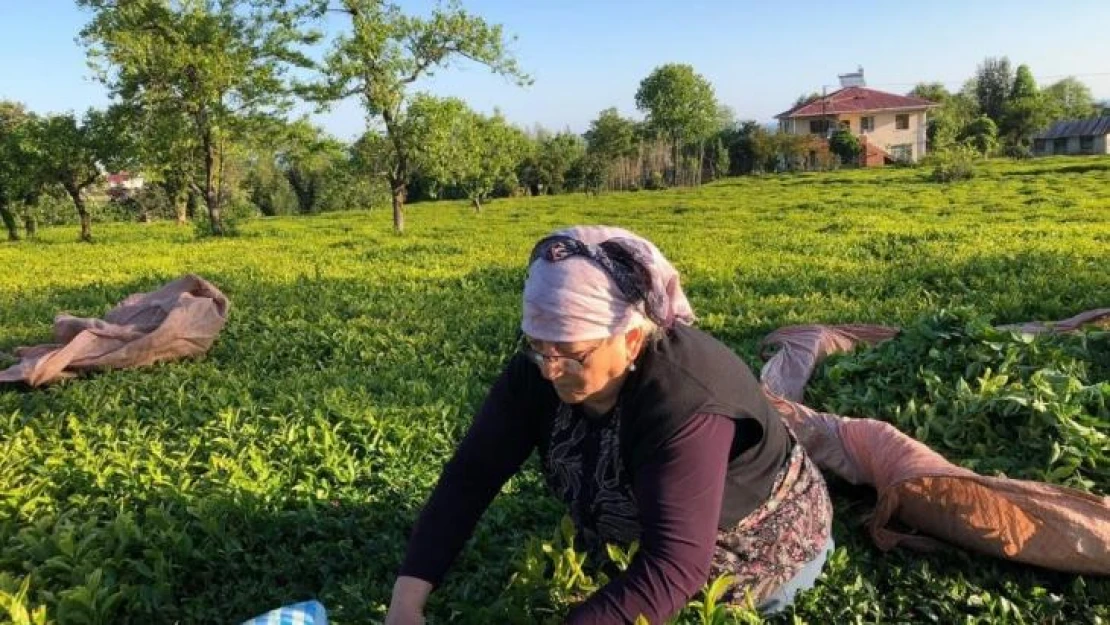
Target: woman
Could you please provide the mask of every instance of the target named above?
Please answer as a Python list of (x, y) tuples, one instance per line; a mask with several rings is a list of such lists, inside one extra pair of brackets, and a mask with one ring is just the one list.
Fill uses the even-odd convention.
[(490, 391), (481, 410), (437, 484), (411, 535), (408, 551), (394, 587), (387, 625), (420, 623), (427, 594), (439, 583), (493, 497), (535, 449), (549, 487), (568, 507), (580, 539), (589, 553), (604, 553), (604, 543), (641, 542), (632, 566), (571, 611), (566, 622), (577, 624), (633, 623), (640, 614), (657, 624), (677, 613), (710, 579), (726, 573), (737, 577), (725, 599), (745, 605), (749, 596), (766, 613), (791, 603), (796, 590), (812, 586), (831, 547), (831, 504), (823, 478), (769, 404), (749, 368), (723, 344), (691, 326), (695, 318), (673, 267), (653, 244), (623, 229), (578, 226), (542, 239), (534, 248), (524, 289), (522, 352), (510, 361)]

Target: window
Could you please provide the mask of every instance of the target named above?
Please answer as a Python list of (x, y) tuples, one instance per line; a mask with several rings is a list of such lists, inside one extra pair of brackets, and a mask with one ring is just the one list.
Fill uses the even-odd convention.
[(1039, 153), (1045, 153), (1046, 149), (1046, 139), (1034, 139), (1034, 152)]
[(851, 124), (850, 120), (840, 120), (839, 125), (839, 129), (850, 131), (851, 129)]
[(1053, 139), (1053, 154), (1066, 154), (1067, 152), (1068, 139), (1065, 137), (1060, 138)]
[(821, 119), (819, 120), (810, 120), (809, 124), (810, 126), (810, 134), (826, 134), (830, 128), (829, 120), (825, 119)]
[(899, 162), (911, 162), (913, 154), (912, 144), (899, 144), (897, 145), (890, 146), (889, 153), (892, 159)]
[(899, 114), (895, 116), (895, 125), (897, 130), (909, 130), (909, 114)]
[(860, 132), (863, 133), (870, 132), (874, 131), (874, 116), (869, 116), (867, 117), (860, 117)]
[(1093, 153), (1094, 149), (1094, 136), (1082, 136), (1080, 139), (1080, 152), (1086, 154)]

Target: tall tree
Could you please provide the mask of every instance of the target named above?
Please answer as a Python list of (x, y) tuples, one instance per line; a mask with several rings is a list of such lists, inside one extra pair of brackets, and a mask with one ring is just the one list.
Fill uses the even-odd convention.
[[(404, 228), (403, 209), (413, 168), (412, 158), (413, 146), (403, 131), (402, 117), (405, 107), (407, 89), (415, 81), (459, 59), (468, 59), (523, 84), (530, 82), (506, 49), (502, 29), (466, 12), (456, 1), (437, 7), (428, 18), (405, 15), (398, 6), (375, 0), (331, 0), (336, 6), (330, 9), (346, 15), (350, 21), (350, 29), (337, 37), (322, 66), (324, 80), (307, 90), (311, 97), (322, 104), (357, 96), (369, 116), (382, 124), (392, 154), (385, 175), (392, 189), (394, 228), (399, 232)], [(329, 0), (317, 0), (319, 5), (328, 6)]]
[(1002, 123), (998, 127), (1008, 146), (1023, 148), (1027, 147), (1033, 134), (1047, 126), (1051, 116), (1045, 100), (1039, 90), (1028, 66), (1023, 64), (1018, 67), (1009, 98), (1004, 106)]
[(1067, 77), (1048, 86), (1042, 92), (1047, 100), (1046, 105), (1053, 120), (1066, 119), (1083, 119), (1098, 116), (1099, 110), (1088, 86), (1074, 77)]
[(979, 65), (972, 83), (975, 97), (978, 103), (980, 112), (999, 124), (1002, 120), (1006, 103), (1010, 98), (1010, 93), (1015, 81), (1015, 77), (1008, 58), (1004, 57), (999, 58), (989, 57)]
[(40, 127), (37, 138), (42, 153), (43, 169), (46, 179), (61, 186), (72, 201), (80, 217), (80, 240), (91, 242), (91, 216), (85, 198), (85, 191), (99, 180), (103, 170), (117, 170), (129, 164), (133, 151), (117, 108), (102, 112), (91, 108), (79, 122), (71, 113), (46, 117)]
[[(0, 217), (8, 233), (8, 239), (14, 241), (19, 239), (18, 225), (14, 208), (16, 204), (33, 202), (44, 184), (35, 134), (36, 118), (19, 103), (0, 100)], [(33, 221), (27, 223), (30, 237), (34, 228)]]
[(718, 107), (712, 86), (704, 77), (696, 73), (692, 66), (684, 64), (667, 64), (657, 68), (641, 82), (635, 97), (638, 108), (647, 114), (649, 125), (670, 140), (672, 148), (672, 161), (671, 184), (676, 183), (680, 150), (683, 142), (702, 142), (713, 133), (718, 116)]
[(183, 114), (188, 121), (190, 140), (195, 141), (202, 162), (196, 168), (200, 175), (189, 179), (191, 189), (202, 198), (207, 208), (213, 233), (223, 233), (221, 209), (228, 192), (225, 167), (232, 142), (243, 129), (244, 117), (281, 113), (292, 104), (284, 76), (290, 66), (310, 66), (310, 61), (298, 48), (319, 40), (319, 34), (305, 29), (305, 22), (318, 7), (305, 4), (290, 8), (287, 0), (133, 0), (77, 0), (79, 6), (93, 10), (92, 20), (80, 33), (100, 78), (117, 97), (162, 115)]

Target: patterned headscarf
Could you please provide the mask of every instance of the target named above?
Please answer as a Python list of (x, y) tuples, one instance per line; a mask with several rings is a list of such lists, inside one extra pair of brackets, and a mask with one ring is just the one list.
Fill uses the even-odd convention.
[(662, 328), (670, 328), (676, 323), (692, 324), (696, 317), (681, 287), (678, 273), (653, 243), (627, 230), (602, 226), (579, 226), (558, 231), (540, 240), (534, 248), (530, 258), (528, 277), (524, 287), (522, 329), (525, 334), (539, 340), (556, 342), (576, 342), (607, 338), (624, 332), (640, 322), (645, 316)]

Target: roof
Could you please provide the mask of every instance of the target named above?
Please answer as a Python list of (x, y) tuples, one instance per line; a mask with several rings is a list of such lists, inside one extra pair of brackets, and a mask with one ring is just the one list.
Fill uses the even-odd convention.
[(919, 109), (939, 106), (939, 104), (925, 99), (888, 93), (864, 87), (847, 87), (810, 102), (799, 105), (776, 116), (776, 118), (793, 118), (898, 109)]
[(1080, 120), (1069, 120), (1057, 122), (1040, 134), (1034, 136), (1038, 139), (1050, 139), (1079, 136), (1105, 135), (1110, 134), (1110, 116)]

